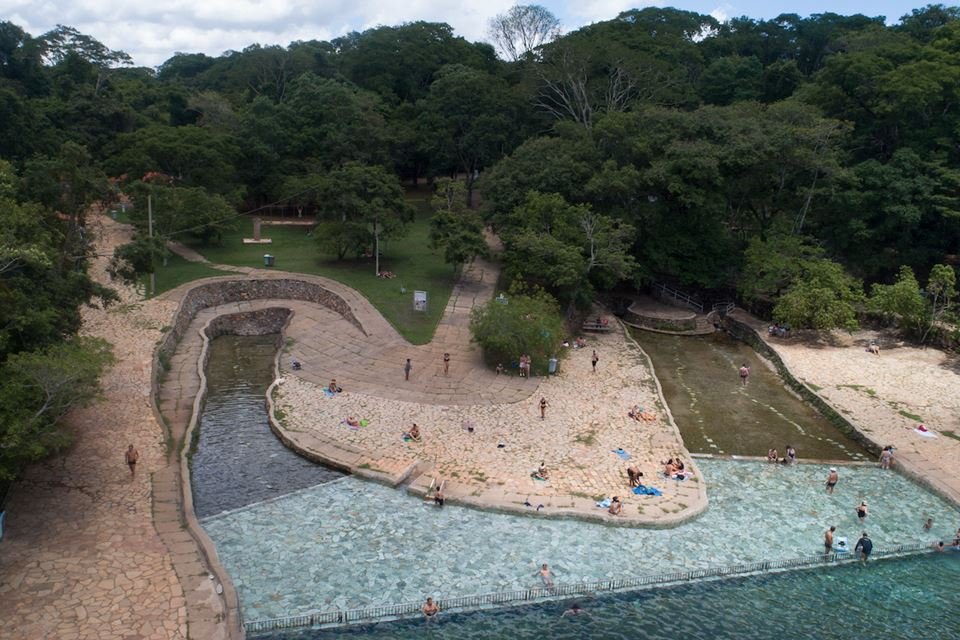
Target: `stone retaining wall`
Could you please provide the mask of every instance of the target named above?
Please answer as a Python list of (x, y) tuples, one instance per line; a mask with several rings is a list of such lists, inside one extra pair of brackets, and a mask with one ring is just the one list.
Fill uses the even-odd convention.
[(657, 315), (650, 313), (640, 313), (632, 307), (627, 310), (623, 319), (627, 324), (652, 329), (657, 331), (676, 332), (685, 332), (697, 330), (696, 313), (690, 313), (689, 317), (666, 317)]
[(205, 328), (206, 337), (211, 340), (222, 335), (253, 336), (276, 334), (280, 334), (292, 314), (292, 310), (281, 307), (271, 307), (271, 308), (221, 315), (211, 320)]
[(189, 290), (182, 299), (171, 328), (158, 347), (157, 354), (161, 363), (172, 356), (177, 346), (196, 314), (203, 309), (230, 303), (261, 299), (284, 299), (301, 300), (322, 305), (339, 314), (366, 335), (366, 331), (354, 315), (349, 305), (341, 297), (316, 283), (294, 279), (272, 279), (222, 280), (199, 285)]
[(723, 326), (734, 337), (750, 345), (753, 349), (773, 363), (777, 371), (788, 386), (816, 409), (843, 433), (853, 440), (859, 443), (872, 454), (879, 456), (882, 446), (861, 432), (826, 401), (806, 385), (794, 377), (777, 352), (750, 326), (737, 320), (729, 315), (723, 317)]

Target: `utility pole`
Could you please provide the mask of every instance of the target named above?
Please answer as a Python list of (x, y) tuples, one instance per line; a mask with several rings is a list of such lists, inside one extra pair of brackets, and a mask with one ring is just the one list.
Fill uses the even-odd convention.
[(152, 207), (152, 196), (148, 194), (148, 233), (150, 240), (150, 255), (151, 259), (150, 284), (150, 294), (152, 297), (155, 293), (155, 264), (153, 252), (153, 230)]
[(375, 266), (376, 274), (379, 278), (380, 273), (379, 264), (379, 235), (376, 218), (373, 224), (374, 229), (375, 243)]

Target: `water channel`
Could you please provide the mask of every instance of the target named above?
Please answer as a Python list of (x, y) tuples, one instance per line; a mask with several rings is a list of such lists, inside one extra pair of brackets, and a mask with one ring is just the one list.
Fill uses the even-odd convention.
[[(869, 456), (861, 445), (844, 435), (815, 409), (786, 389), (781, 378), (752, 348), (722, 332), (704, 336), (675, 336), (635, 330), (632, 335), (650, 356), (668, 404), (680, 429), (686, 448), (693, 453), (712, 453), (765, 456), (770, 447), (778, 449), (779, 455), (784, 457), (786, 445), (793, 445), (801, 458), (827, 460), (861, 460)], [(739, 384), (738, 369), (745, 362), (752, 370), (746, 385)]]
[(265, 391), (273, 379), (273, 360), (279, 345), (279, 335), (262, 336), (222, 336), (211, 341), (207, 375), (208, 392), (200, 423), (199, 439), (192, 457), (191, 477), (196, 515), (201, 519), (219, 513), (288, 494), (294, 491), (340, 478), (343, 474), (315, 464), (293, 453), (278, 440), (270, 429), (265, 409)]

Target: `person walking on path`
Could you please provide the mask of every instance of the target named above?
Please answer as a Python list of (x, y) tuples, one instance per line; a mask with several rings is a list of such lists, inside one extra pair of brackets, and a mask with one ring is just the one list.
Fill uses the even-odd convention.
[(448, 375), (449, 371), (450, 355), (447, 351), (443, 355), (443, 369), (444, 375)]
[(545, 419), (545, 411), (548, 405), (548, 403), (544, 397), (542, 397), (539, 403), (539, 407), (542, 421)]
[(742, 386), (746, 386), (750, 373), (750, 368), (745, 362), (739, 369), (739, 376)]
[(825, 553), (829, 555), (832, 551), (832, 548), (834, 536), (834, 532), (836, 531), (836, 526), (832, 526), (827, 530), (825, 532), (824, 537), (824, 541)]
[(407, 358), (403, 368), (404, 370), (405, 380), (409, 382), (409, 378), (412, 367), (411, 359)]
[(135, 468), (139, 458), (139, 453), (131, 443), (125, 453), (125, 461), (129, 468), (131, 478), (135, 477)]
[(832, 495), (835, 487), (838, 481), (838, 473), (836, 468), (831, 467), (828, 477), (825, 483), (827, 493)]
[(592, 370), (594, 374), (596, 371), (596, 367), (599, 360), (599, 357), (596, 351), (597, 350), (593, 350), (591, 361), (592, 365)]
[(867, 533), (864, 532), (855, 547), (855, 551), (860, 551), (860, 562), (865, 565), (872, 551), (872, 542), (869, 538)]

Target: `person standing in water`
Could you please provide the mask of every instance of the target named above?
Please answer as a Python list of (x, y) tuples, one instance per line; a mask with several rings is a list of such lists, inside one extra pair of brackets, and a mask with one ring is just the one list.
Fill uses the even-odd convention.
[(825, 483), (827, 493), (832, 495), (835, 487), (838, 481), (838, 477), (837, 468), (831, 467), (828, 477)]
[(832, 548), (834, 536), (834, 532), (836, 531), (836, 526), (832, 526), (827, 530), (825, 532), (824, 537), (824, 541), (825, 553), (829, 555), (832, 551)]
[(857, 516), (860, 522), (864, 521), (868, 514), (867, 504), (866, 501), (862, 501), (856, 508)]
[(865, 565), (872, 551), (872, 542), (869, 538), (867, 533), (864, 532), (855, 547), (855, 551), (860, 551), (860, 562)]
[(550, 569), (547, 563), (543, 563), (540, 568), (536, 575), (539, 575), (542, 581), (544, 586), (548, 589), (554, 589), (554, 574)]

